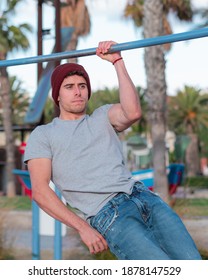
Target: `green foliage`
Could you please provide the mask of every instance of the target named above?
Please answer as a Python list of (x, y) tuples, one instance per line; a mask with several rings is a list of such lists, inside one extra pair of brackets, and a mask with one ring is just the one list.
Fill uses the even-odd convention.
[(55, 106), (53, 100), (50, 98), (48, 98), (45, 105), (44, 110), (44, 123), (48, 123), (51, 122), (55, 115)]
[(11, 92), (10, 90), (11, 95), (12, 109), (13, 120), (13, 124), (19, 124), (19, 125), (23, 124), (23, 122), (26, 112), (27, 112), (30, 101), (29, 93), (23, 88), (23, 86), (22, 81), (18, 80), (16, 76), (14, 76), (9, 78), (10, 86)]
[(127, 18), (132, 18), (136, 26), (141, 27), (143, 23), (143, 18), (144, 14), (143, 9), (144, 4), (144, 0), (135, 0), (133, 1), (128, 1), (127, 5), (124, 12), (124, 16)]
[(93, 93), (90, 99), (88, 104), (87, 113), (90, 114), (97, 108), (105, 104), (115, 104), (119, 102), (119, 96), (118, 89), (110, 89), (106, 88), (102, 90), (99, 90)]
[[(176, 15), (179, 20), (191, 21), (193, 16), (193, 12), (191, 2), (190, 0), (163, 0), (163, 10), (164, 18), (167, 25), (167, 18), (169, 13), (172, 12)], [(132, 0), (127, 2), (127, 4), (125, 8), (124, 15), (127, 18), (132, 18), (135, 24), (135, 26), (141, 27), (143, 25), (144, 9), (144, 0)]]
[(201, 156), (206, 157), (208, 158), (208, 136), (207, 138), (208, 132), (208, 128), (202, 127), (199, 132), (200, 146), (200, 152)]
[(174, 155), (176, 162), (185, 162), (185, 157), (187, 148), (190, 143), (190, 138), (186, 135), (179, 135), (176, 137), (175, 146)]
[(202, 176), (197, 176), (195, 177), (189, 177), (184, 179), (184, 185), (188, 187), (191, 187), (192, 189), (192, 190), (200, 188), (203, 189), (201, 188), (205, 189), (208, 189), (208, 177)]
[(190, 133), (197, 133), (203, 128), (208, 128), (208, 113), (207, 115), (208, 107), (208, 94), (202, 94), (200, 90), (196, 88), (188, 86), (185, 86), (183, 90), (179, 90), (176, 96), (170, 97), (168, 105), (168, 122), (169, 128), (173, 130), (178, 134), (185, 133), (183, 134)]
[(165, 14), (167, 14), (170, 12), (171, 12), (175, 13), (180, 20), (191, 21), (193, 16), (193, 12), (191, 2), (190, 0), (163, 0), (163, 9)]
[(117, 260), (116, 256), (109, 251), (111, 250), (106, 250), (108, 251), (105, 251), (101, 253), (96, 254), (94, 257), (94, 259), (99, 260)]
[[(13, 77), (9, 77), (10, 89), (11, 98), (12, 108), (12, 124), (15, 125), (19, 125), (23, 124), (24, 118), (28, 108), (30, 101), (29, 93), (23, 88), (23, 86), (22, 81), (18, 80), (16, 76), (11, 76)], [(2, 118), (0, 113), (0, 125), (2, 125)]]
[(22, 0), (9, 0), (11, 1), (6, 1), (6, 7), (4, 11), (1, 11), (0, 24), (0, 52), (6, 57), (7, 53), (13, 51), (14, 49), (17, 50), (22, 49), (20, 50), (25, 50), (29, 48), (30, 44), (29, 45), (29, 41), (27, 38), (27, 32), (31, 32), (32, 31), (32, 27), (28, 24), (21, 24), (17, 26), (15, 26), (11, 23), (12, 19), (13, 19), (12, 14), (14, 14), (17, 7), (17, 4)]
[(208, 140), (207, 136), (208, 130), (208, 94), (201, 91), (200, 89), (186, 85), (183, 89), (178, 91), (176, 96), (169, 96), (168, 103), (168, 118), (167, 120), (169, 129), (175, 132), (177, 136), (175, 146), (175, 154), (176, 160), (180, 160), (185, 161), (185, 156), (186, 150), (191, 139), (191, 135), (196, 134), (199, 140), (199, 149), (198, 153), (203, 157), (208, 156)]

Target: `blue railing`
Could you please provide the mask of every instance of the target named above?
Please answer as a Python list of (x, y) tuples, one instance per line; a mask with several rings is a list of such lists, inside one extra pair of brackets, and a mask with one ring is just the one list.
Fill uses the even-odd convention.
[[(114, 52), (147, 47), (169, 43), (183, 41), (200, 38), (208, 36), (208, 28), (203, 28), (195, 30), (174, 34), (161, 36), (135, 41), (122, 43), (113, 45), (109, 51), (110, 54)], [(96, 48), (91, 48), (89, 49), (68, 51), (46, 55), (37, 56), (25, 58), (16, 59), (0, 61), (0, 67), (5, 67), (37, 63), (54, 60), (59, 60), (86, 56), (95, 55), (96, 51)]]

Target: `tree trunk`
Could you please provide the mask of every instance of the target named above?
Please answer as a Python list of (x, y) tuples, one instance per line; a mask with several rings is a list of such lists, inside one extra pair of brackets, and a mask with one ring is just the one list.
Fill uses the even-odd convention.
[[(166, 121), (166, 91), (165, 68), (165, 60), (162, 46), (153, 46), (145, 49), (145, 66), (147, 81), (148, 116), (148, 120), (151, 128), (151, 134), (153, 145), (153, 156), (154, 178), (154, 190), (161, 195), (165, 201), (169, 202), (168, 187), (168, 183), (166, 169), (166, 150), (165, 143)], [(163, 34), (163, 5), (161, 0), (148, 0), (144, 2), (144, 38), (160, 36)]]
[(186, 161), (187, 171), (187, 177), (192, 177), (197, 175), (200, 171), (200, 164), (198, 148), (198, 137), (197, 135), (193, 133), (191, 134), (189, 133), (188, 135), (190, 139), (190, 142), (186, 150), (185, 161)]
[[(68, 51), (75, 50), (77, 47), (79, 37), (82, 36), (89, 34), (90, 30), (91, 23), (90, 22), (90, 16), (86, 5), (85, 4), (85, 0), (81, 0), (73, 1), (68, 0), (67, 3), (70, 5), (61, 8), (61, 15), (60, 19), (61, 23), (61, 27), (74, 27), (74, 31), (72, 35), (71, 39), (66, 49)], [(77, 63), (78, 59), (76, 58), (70, 58), (66, 61), (73, 63)]]
[(16, 194), (15, 182), (14, 181), (14, 176), (12, 172), (15, 166), (15, 157), (14, 140), (12, 126), (12, 118), (11, 120), (12, 115), (11, 104), (10, 93), (10, 89), (8, 77), (7, 73), (6, 68), (2, 68), (1, 70), (0, 68), (0, 94), (2, 105), (2, 109), (3, 123), (6, 141), (6, 193), (8, 197), (14, 197)]
[[(68, 45), (67, 46), (66, 50), (68, 51), (75, 50), (76, 50), (78, 42), (78, 38), (76, 33), (74, 31), (71, 38), (71, 39)], [(77, 63), (78, 59), (75, 57), (76, 58), (71, 58), (67, 59), (67, 62), (72, 63)]]

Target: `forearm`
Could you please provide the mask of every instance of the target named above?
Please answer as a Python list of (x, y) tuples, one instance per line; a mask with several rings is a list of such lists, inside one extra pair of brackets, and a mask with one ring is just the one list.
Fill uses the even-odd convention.
[(97, 253), (107, 249), (108, 247), (107, 243), (100, 233), (91, 227), (88, 223), (73, 212), (61, 201), (54, 191), (49, 188), (45, 191), (40, 193), (36, 190), (34, 194), (34, 199), (41, 208), (41, 209), (54, 218), (65, 224), (70, 227), (74, 228), (79, 234), (82, 240), (89, 249), (90, 253)]
[(114, 65), (117, 74), (119, 86), (119, 91), (120, 103), (124, 114), (127, 119), (132, 120), (136, 120), (140, 118), (142, 113), (141, 110), (140, 102), (139, 98), (138, 93), (127, 71), (123, 60), (118, 60)]
[(108, 61), (114, 65), (117, 74), (119, 86), (120, 104), (120, 109), (118, 106), (111, 110), (110, 115), (110, 120), (113, 126), (117, 129), (117, 127), (122, 130), (130, 126), (131, 124), (140, 119), (141, 115), (141, 109), (139, 97), (136, 89), (126, 69), (123, 59), (121, 59), (121, 52), (112, 53), (108, 53), (111, 47), (117, 43), (110, 41), (99, 42), (98, 48), (96, 50), (96, 54), (101, 58)]
[(41, 192), (37, 190), (33, 191), (33, 198), (42, 210), (46, 212), (47, 214), (63, 223), (68, 226), (73, 228), (79, 232), (84, 225), (85, 227), (87, 223), (76, 214), (69, 209), (56, 194), (49, 186), (44, 186), (46, 187), (41, 186)]

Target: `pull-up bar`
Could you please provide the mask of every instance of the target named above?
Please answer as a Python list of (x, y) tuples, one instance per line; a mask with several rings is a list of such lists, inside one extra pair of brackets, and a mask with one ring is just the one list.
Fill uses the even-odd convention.
[[(109, 53), (113, 53), (113, 52), (139, 48), (148, 47), (156, 45), (161, 45), (163, 44), (189, 40), (194, 39), (200, 38), (208, 36), (208, 28), (204, 28), (191, 31), (175, 34), (160, 36), (158, 37), (148, 38), (141, 40), (123, 43), (113, 45), (109, 51)], [(71, 58), (87, 56), (96, 54), (96, 48), (91, 48), (89, 49), (68, 51), (46, 55), (36, 56), (32, 57), (9, 60), (0, 61), (0, 67), (5, 67), (19, 65), (37, 63), (46, 61), (57, 60), (67, 59)]]

